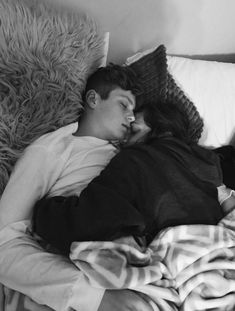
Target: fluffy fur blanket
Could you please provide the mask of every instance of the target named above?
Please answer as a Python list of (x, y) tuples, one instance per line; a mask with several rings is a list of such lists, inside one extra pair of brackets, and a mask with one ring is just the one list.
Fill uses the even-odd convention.
[(4, 189), (14, 164), (25, 148), (29, 144), (39, 136), (47, 132), (77, 120), (82, 107), (81, 93), (84, 88), (87, 77), (100, 65), (103, 55), (103, 39), (99, 34), (95, 22), (86, 15), (76, 12), (72, 12), (67, 9), (62, 10), (40, 0), (0, 0), (0, 197)]

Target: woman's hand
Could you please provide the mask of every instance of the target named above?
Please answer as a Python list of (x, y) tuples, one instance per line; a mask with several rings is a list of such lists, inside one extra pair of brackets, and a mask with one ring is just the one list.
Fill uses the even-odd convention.
[(222, 186), (217, 187), (218, 193), (218, 200), (222, 208), (225, 215), (229, 214), (234, 208), (235, 210), (235, 191), (229, 188), (223, 184)]

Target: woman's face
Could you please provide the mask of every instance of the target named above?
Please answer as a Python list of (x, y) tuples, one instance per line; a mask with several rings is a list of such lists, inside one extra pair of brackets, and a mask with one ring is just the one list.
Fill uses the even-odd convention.
[(139, 112), (135, 114), (135, 121), (131, 123), (131, 133), (128, 139), (127, 144), (131, 144), (135, 143), (142, 142), (146, 139), (147, 135), (151, 130), (151, 128), (146, 124), (144, 120), (144, 116), (143, 112)]

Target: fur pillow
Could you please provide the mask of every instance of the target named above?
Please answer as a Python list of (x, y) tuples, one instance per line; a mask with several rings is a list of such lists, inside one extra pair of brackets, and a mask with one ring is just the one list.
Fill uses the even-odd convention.
[(95, 23), (93, 19), (83, 14), (52, 6), (45, 2), (34, 0), (0, 0), (0, 196), (3, 191), (13, 167), (25, 147), (38, 137), (43, 134), (77, 120), (82, 107), (82, 98), (81, 94), (84, 89), (87, 77), (100, 65), (103, 55), (103, 39), (99, 34)]

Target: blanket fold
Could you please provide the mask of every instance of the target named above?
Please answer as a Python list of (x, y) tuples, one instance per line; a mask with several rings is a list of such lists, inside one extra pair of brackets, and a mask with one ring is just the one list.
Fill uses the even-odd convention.
[(121, 239), (111, 242), (76, 242), (72, 244), (70, 257), (77, 267), (85, 273), (92, 286), (112, 289), (129, 288), (148, 295), (155, 302), (156, 310), (185, 310), (189, 311), (213, 309), (221, 310), (234, 310), (235, 304), (235, 210), (222, 219), (218, 226), (206, 225), (185, 225), (168, 228), (160, 232), (147, 249), (141, 249), (132, 237)]
[[(154, 311), (174, 311), (178, 310), (187, 311), (212, 310), (235, 310), (235, 209), (216, 226), (200, 225), (185, 225), (168, 228), (160, 232), (149, 246), (145, 248), (138, 245), (133, 237), (122, 238), (111, 242), (76, 242), (72, 243), (70, 258), (74, 263), (88, 278), (91, 286), (112, 289), (128, 288), (137, 291), (149, 301)], [(0, 291), (0, 303), (3, 311), (47, 311), (52, 310), (46, 306), (38, 305), (29, 298), (2, 285)]]

